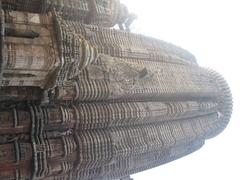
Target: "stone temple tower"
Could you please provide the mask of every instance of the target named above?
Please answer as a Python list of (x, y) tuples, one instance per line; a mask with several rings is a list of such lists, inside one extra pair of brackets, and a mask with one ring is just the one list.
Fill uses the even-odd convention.
[[(181, 48), (157, 39), (129, 32), (129, 26), (135, 18), (119, 0), (1, 0), (0, 29), (1, 27), (0, 52), (0, 180), (36, 179), (59, 180), (93, 180), (130, 179), (129, 175), (155, 167), (182, 157), (202, 147), (206, 139), (214, 137), (224, 130), (230, 119), (232, 108), (232, 100), (230, 91), (224, 79), (217, 72), (199, 67), (194, 56), (187, 51)], [(114, 29), (115, 25), (119, 26), (121, 30)]]

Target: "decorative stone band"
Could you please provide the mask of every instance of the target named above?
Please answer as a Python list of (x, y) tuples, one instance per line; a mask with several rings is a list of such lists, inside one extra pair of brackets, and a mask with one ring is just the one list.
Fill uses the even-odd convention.
[(78, 78), (67, 82), (61, 87), (57, 87), (55, 90), (55, 95), (51, 99), (54, 101), (73, 101), (77, 102), (96, 101), (110, 101), (114, 100), (121, 101), (125, 100), (130, 101), (148, 101), (152, 100), (157, 101), (167, 101), (184, 99), (203, 98), (214, 98), (218, 96), (219, 90), (216, 84), (212, 83), (208, 73), (203, 69), (198, 66), (192, 66), (177, 64), (157, 62), (133, 60), (129, 61), (125, 59), (108, 56), (109, 55), (100, 54), (96, 62), (94, 62), (81, 71)]
[(79, 22), (69, 20), (65, 20), (65, 23), (70, 27), (74, 28), (75, 33), (82, 36), (98, 49), (99, 53), (107, 54), (116, 57), (125, 58), (130, 60), (135, 59), (153, 61), (159, 61), (168, 63), (189, 64), (196, 64), (196, 58), (188, 51), (169, 43), (150, 37), (145, 36), (140, 34), (136, 34), (124, 31), (120, 31), (113, 29), (105, 28), (93, 25), (89, 25), (83, 24)]
[(233, 104), (232, 99), (232, 95), (229, 87), (227, 83), (223, 77), (218, 73), (212, 70), (208, 69), (206, 69), (206, 71), (211, 79), (212, 83), (213, 83), (216, 85), (220, 92), (217, 102), (218, 102), (218, 117), (215, 121), (209, 122), (204, 121), (202, 122), (204, 127), (205, 127), (208, 132), (206, 135), (206, 138), (212, 138), (216, 136), (222, 132), (225, 129), (229, 122), (231, 117)]
[[(0, 144), (10, 142), (14, 139), (19, 139), (18, 134), (27, 134), (30, 132), (32, 117), (40, 117), (41, 119), (42, 127), (44, 132), (53, 131), (60, 135), (65, 133), (67, 134), (71, 132), (70, 130), (80, 131), (100, 128), (121, 127), (141, 125), (156, 123), (161, 123), (200, 117), (213, 114), (217, 114), (219, 105), (215, 102), (209, 101), (198, 101), (183, 101), (161, 102), (115, 102), (107, 103), (103, 102), (95, 103), (81, 103), (77, 105), (53, 107), (44, 107), (36, 106), (27, 109), (26, 105), (22, 104), (13, 108), (0, 111), (0, 117), (1, 123), (0, 127)], [(9, 135), (10, 138), (1, 138), (6, 135)], [(50, 137), (55, 133), (46, 135), (46, 137)], [(38, 109), (38, 111), (33, 111), (33, 109)]]

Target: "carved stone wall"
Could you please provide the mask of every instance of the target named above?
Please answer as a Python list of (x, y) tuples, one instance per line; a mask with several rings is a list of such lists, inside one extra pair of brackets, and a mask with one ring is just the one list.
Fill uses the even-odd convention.
[[(100, 27), (99, 24), (107, 27), (113, 24), (111, 19), (118, 13), (116, 6), (117, 1), (80, 1), (75, 0), (67, 1), (44, 1), (32, 0), (26, 1), (14, 0), (10, 1), (2, 0), (3, 8), (1, 16), (1, 24), (2, 30), (1, 43), (0, 98), (0, 180), (11, 179), (83, 180), (130, 179), (129, 175), (162, 165), (187, 155), (197, 150), (203, 146), (206, 139), (211, 138), (223, 131), (230, 119), (232, 108), (232, 102), (231, 93), (224, 79), (216, 72), (199, 67), (194, 56), (185, 50), (168, 43), (152, 38), (124, 31)], [(88, 2), (95, 2), (99, 16), (89, 16)], [(86, 25), (87, 17), (91, 17), (90, 25)], [(37, 11), (43, 12), (37, 15)]]
[(3, 40), (4, 44), (3, 51), (3, 68), (1, 82), (2, 86), (24, 86), (39, 87), (43, 88), (46, 86), (48, 79), (51, 74), (57, 67), (59, 63), (59, 59), (56, 42), (54, 35), (53, 28), (53, 22), (51, 14), (36, 14), (13, 11), (4, 11), (4, 35)]

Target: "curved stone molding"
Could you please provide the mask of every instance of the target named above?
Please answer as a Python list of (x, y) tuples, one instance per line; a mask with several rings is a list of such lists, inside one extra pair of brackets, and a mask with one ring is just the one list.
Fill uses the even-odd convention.
[(218, 104), (218, 110), (217, 115), (218, 113), (218, 118), (210, 124), (208, 123), (210, 122), (204, 122), (204, 124), (207, 123), (205, 126), (207, 129), (211, 129), (211, 130), (208, 135), (207, 133), (207, 138), (212, 138), (216, 136), (222, 132), (227, 126), (229, 123), (231, 117), (232, 111), (233, 102), (232, 99), (232, 95), (229, 87), (225, 79), (218, 73), (212, 70), (208, 69), (206, 70), (209, 75), (210, 78), (211, 76), (211, 81), (216, 84), (220, 92), (217, 100)]

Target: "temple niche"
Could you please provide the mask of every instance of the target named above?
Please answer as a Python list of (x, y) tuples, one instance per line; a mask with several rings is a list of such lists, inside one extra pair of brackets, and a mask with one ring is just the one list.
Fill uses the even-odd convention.
[[(223, 131), (230, 120), (232, 109), (232, 99), (230, 90), (225, 80), (216, 72), (199, 66), (195, 57), (188, 51), (169, 43), (139, 34), (129, 32), (130, 26), (136, 16), (128, 11), (127, 7), (116, 0), (1, 0), (0, 79), (0, 180), (15, 179), (99, 180), (114, 179), (131, 180), (130, 175), (170, 162), (194, 152), (204, 145), (205, 140), (214, 137)], [(112, 28), (119, 25), (119, 29)]]

